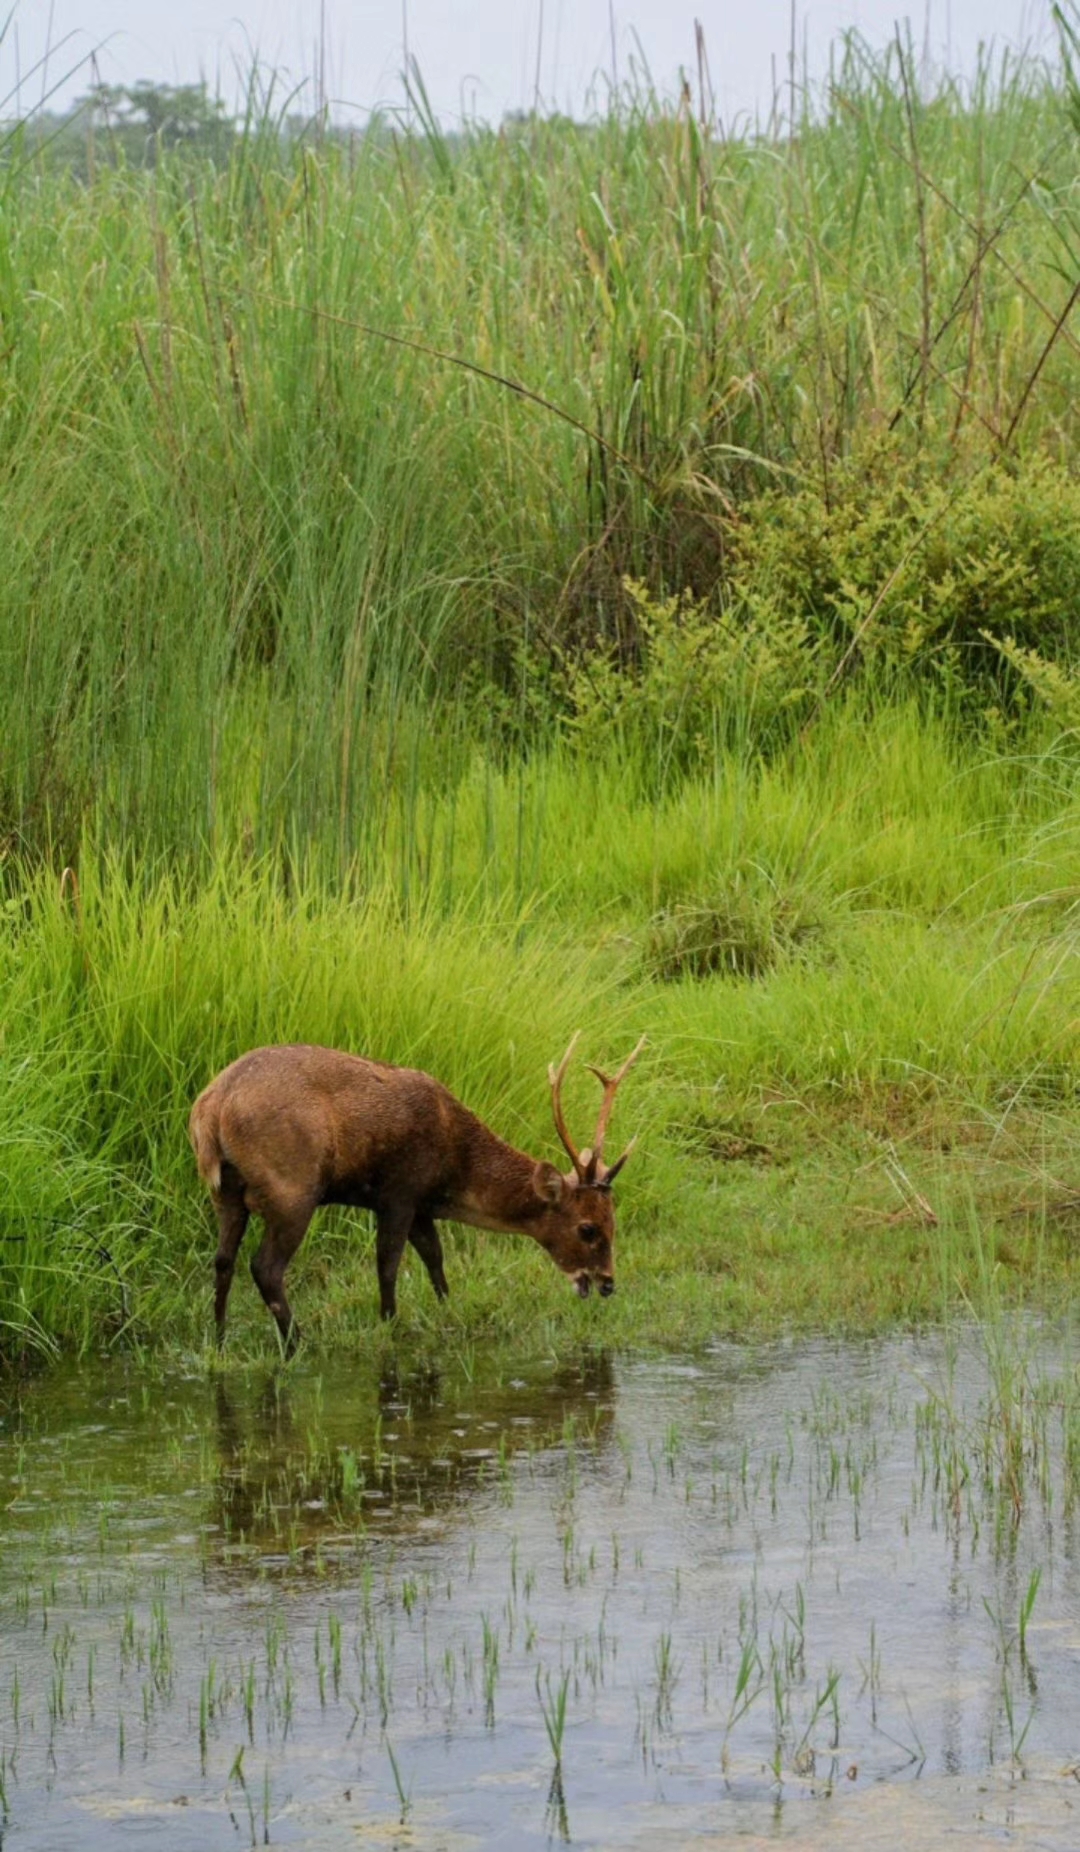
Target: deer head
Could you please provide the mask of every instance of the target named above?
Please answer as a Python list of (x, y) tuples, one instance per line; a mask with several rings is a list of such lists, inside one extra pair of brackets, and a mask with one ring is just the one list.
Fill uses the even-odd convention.
[(573, 1279), (578, 1295), (586, 1297), (594, 1281), (601, 1295), (608, 1296), (615, 1290), (613, 1267), (614, 1211), (610, 1188), (636, 1143), (633, 1139), (613, 1165), (604, 1164), (604, 1142), (617, 1088), (645, 1045), (644, 1035), (613, 1077), (591, 1066), (601, 1083), (603, 1095), (592, 1146), (578, 1149), (569, 1135), (562, 1107), (561, 1086), (579, 1036), (575, 1034), (558, 1068), (549, 1067), (554, 1123), (573, 1168), (563, 1175), (552, 1164), (540, 1163), (536, 1169), (535, 1188), (547, 1206), (536, 1236), (557, 1265)]

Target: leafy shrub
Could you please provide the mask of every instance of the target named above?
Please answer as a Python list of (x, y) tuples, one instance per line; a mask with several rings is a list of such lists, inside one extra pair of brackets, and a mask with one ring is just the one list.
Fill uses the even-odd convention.
[(719, 735), (732, 725), (750, 726), (763, 737), (783, 718), (803, 710), (817, 679), (816, 650), (805, 618), (775, 609), (754, 611), (744, 599), (738, 612), (688, 595), (654, 599), (645, 586), (628, 579), (624, 584), (634, 612), (640, 643), (636, 663), (623, 667), (615, 650), (564, 659), (564, 685), (569, 711), (568, 728), (580, 744), (592, 750), (608, 751), (613, 739), (642, 742), (677, 764), (697, 759), (714, 748)]
[(809, 640), (851, 653), (852, 662), (943, 673), (968, 688), (1002, 681), (1002, 656), (990, 638), (1006, 633), (1020, 649), (1035, 649), (1050, 659), (1069, 648), (1080, 606), (1080, 485), (1065, 468), (1039, 457), (983, 467), (958, 488), (927, 476), (917, 463), (903, 460), (891, 444), (880, 442), (835, 473), (827, 497), (817, 485), (791, 493), (770, 490), (743, 507), (730, 532), (733, 561), (729, 598), (733, 611), (747, 611), (760, 626), (772, 609), (786, 627), (801, 623)]
[(613, 741), (646, 749), (671, 766), (698, 763), (736, 733), (764, 748), (804, 722), (844, 673), (945, 686), (954, 697), (986, 711), (1033, 692), (1070, 726), (1080, 724), (1080, 692), (1066, 669), (1080, 612), (1080, 484), (1061, 466), (1042, 458), (988, 465), (952, 488), (880, 441), (832, 476), (828, 500), (820, 487), (765, 491), (729, 517), (726, 578), (708, 597), (658, 596), (636, 581), (624, 581), (637, 643), (629, 663), (614, 645), (562, 658), (562, 690), (570, 733), (589, 751), (606, 752)]
[(995, 646), (1020, 680), (1049, 711), (1060, 724), (1071, 731), (1080, 731), (1080, 677), (1058, 662), (1046, 658), (1035, 649), (1022, 647), (1012, 635), (997, 639), (986, 631), (986, 640)]

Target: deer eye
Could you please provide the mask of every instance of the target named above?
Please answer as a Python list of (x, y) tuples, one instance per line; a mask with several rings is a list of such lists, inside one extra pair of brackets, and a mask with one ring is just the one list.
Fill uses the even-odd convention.
[(593, 1223), (586, 1222), (579, 1225), (579, 1236), (585, 1244), (593, 1245), (602, 1239), (602, 1231), (599, 1226)]

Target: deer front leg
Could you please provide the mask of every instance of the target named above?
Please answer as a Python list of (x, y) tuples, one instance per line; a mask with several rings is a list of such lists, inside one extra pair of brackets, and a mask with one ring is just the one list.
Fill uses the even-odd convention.
[(381, 1316), (385, 1321), (396, 1315), (396, 1280), (401, 1260), (413, 1222), (413, 1207), (409, 1204), (379, 1209), (376, 1216), (376, 1258), (380, 1295)]
[(443, 1300), (449, 1295), (443, 1265), (443, 1258), (440, 1237), (433, 1219), (428, 1213), (419, 1211), (414, 1218), (408, 1239), (423, 1261), (438, 1299)]

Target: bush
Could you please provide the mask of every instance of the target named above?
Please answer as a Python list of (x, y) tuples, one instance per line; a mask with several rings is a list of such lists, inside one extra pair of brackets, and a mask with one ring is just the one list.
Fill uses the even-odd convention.
[(851, 663), (944, 677), (966, 689), (1002, 690), (1003, 658), (991, 638), (1006, 633), (1020, 649), (1035, 649), (1050, 659), (1070, 651), (1080, 604), (1080, 486), (1067, 470), (1043, 458), (1029, 457), (1011, 467), (999, 462), (980, 469), (958, 489), (928, 478), (918, 463), (903, 462), (893, 446), (881, 442), (849, 463), (831, 482), (828, 500), (819, 486), (788, 493), (769, 491), (743, 507), (732, 527), (731, 607), (761, 627), (771, 609), (786, 632), (801, 623), (808, 643), (850, 655)]
[(684, 594), (656, 600), (644, 586), (628, 579), (624, 584), (634, 612), (639, 639), (637, 662), (623, 667), (615, 650), (564, 660), (564, 684), (569, 710), (569, 731), (588, 751), (607, 752), (615, 739), (625, 745), (643, 747), (680, 766), (709, 755), (734, 727), (765, 739), (780, 722), (805, 709), (820, 676), (815, 642), (803, 616), (777, 610), (728, 610)]
[(1062, 467), (1042, 458), (988, 465), (951, 490), (882, 442), (833, 477), (828, 500), (820, 488), (764, 492), (728, 518), (728, 574), (709, 596), (655, 596), (639, 582), (625, 581), (637, 644), (629, 662), (616, 646), (561, 659), (569, 731), (589, 751), (606, 752), (613, 740), (677, 768), (700, 762), (738, 734), (767, 749), (813, 714), (843, 676), (868, 675), (876, 685), (935, 684), (961, 704), (990, 714), (1037, 696), (1071, 727), (1080, 723), (1080, 690), (1068, 674), (1080, 597), (1080, 484)]

